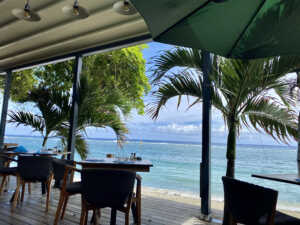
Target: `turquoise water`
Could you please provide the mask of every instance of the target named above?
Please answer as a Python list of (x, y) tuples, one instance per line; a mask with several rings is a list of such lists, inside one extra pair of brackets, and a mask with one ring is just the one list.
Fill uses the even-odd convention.
[[(89, 158), (103, 158), (108, 153), (114, 153), (120, 156), (129, 156), (131, 152), (136, 152), (138, 156), (151, 160), (154, 166), (149, 173), (143, 173), (143, 185), (150, 187), (162, 189), (199, 196), (199, 168), (201, 157), (201, 146), (196, 144), (187, 144), (148, 142), (128, 142), (122, 151), (118, 148), (115, 141), (95, 140), (87, 140), (89, 147)], [(237, 145), (236, 178), (275, 189), (279, 191), (279, 203), (282, 208), (300, 210), (300, 186), (269, 181), (261, 179), (252, 178), (250, 174), (259, 173), (297, 173), (296, 156), (296, 147), (282, 146)], [(225, 174), (226, 168), (225, 152), (226, 146), (219, 144), (212, 144), (212, 199), (219, 200), (223, 200), (223, 189), (221, 181), (221, 177)], [(6, 142), (15, 142), (20, 144), (31, 150), (38, 150), (42, 142), (41, 138), (29, 137), (6, 137)], [(58, 143), (56, 139), (50, 139), (47, 147), (54, 147)], [(76, 160), (81, 159), (76, 154)]]

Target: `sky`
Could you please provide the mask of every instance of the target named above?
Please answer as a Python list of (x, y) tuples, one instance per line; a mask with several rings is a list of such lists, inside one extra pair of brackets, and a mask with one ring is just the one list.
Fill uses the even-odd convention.
[[(187, 110), (188, 103), (186, 99), (182, 99), (181, 107), (177, 110), (177, 99), (175, 98), (170, 100), (162, 110), (157, 120), (152, 120), (149, 115), (138, 115), (134, 110), (131, 114), (125, 121), (129, 130), (128, 139), (149, 140), (187, 142), (201, 142), (202, 122), (202, 104), (199, 104)], [(237, 142), (239, 144), (272, 145), (277, 145), (282, 144), (275, 141), (268, 135), (252, 130), (242, 129)], [(211, 143), (226, 143), (227, 139), (227, 131), (223, 121), (222, 115), (214, 108), (212, 110), (212, 118), (211, 123), (212, 125), (211, 134), (212, 132)], [(152, 42), (148, 44), (149, 47), (143, 50), (143, 55), (147, 63), (146, 70), (147, 72), (151, 67), (151, 58), (158, 55), (164, 50), (171, 49), (173, 46)], [(115, 138), (114, 134), (110, 128), (89, 128), (87, 133), (89, 138)], [(16, 127), (12, 124), (7, 124), (6, 133), (8, 135), (39, 135), (38, 133), (34, 133), (29, 127), (24, 127), (22, 126)], [(144, 98), (145, 105), (151, 102), (151, 96), (149, 95)], [(20, 107), (10, 101), (9, 109), (14, 109)], [(296, 145), (296, 142), (291, 142), (291, 145)], [(33, 110), (31, 109), (23, 106), (24, 109)], [(149, 72), (145, 73), (149, 76)]]

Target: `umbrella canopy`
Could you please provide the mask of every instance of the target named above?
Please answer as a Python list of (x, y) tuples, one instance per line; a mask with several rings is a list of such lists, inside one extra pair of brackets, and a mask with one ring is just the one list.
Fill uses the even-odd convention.
[(159, 42), (201, 49), (226, 57), (237, 58), (257, 58), (282, 55), (293, 55), (300, 54), (300, 0), (185, 0), (155, 0), (149, 1), (131, 0), (132, 3), (144, 18), (150, 30), (154, 40)]

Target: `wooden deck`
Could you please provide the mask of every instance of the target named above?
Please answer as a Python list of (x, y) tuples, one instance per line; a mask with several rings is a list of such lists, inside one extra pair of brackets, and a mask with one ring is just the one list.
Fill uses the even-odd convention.
[[(40, 184), (32, 184), (32, 194), (30, 195), (26, 192), (23, 204), (19, 203), (16, 209), (12, 214), (9, 200), (12, 195), (11, 191), (3, 193), (0, 197), (0, 225), (38, 225), (53, 224), (55, 212), (59, 197), (59, 190), (52, 190), (52, 194), (48, 213), (45, 213), (45, 197), (41, 197), (41, 193)], [(199, 214), (199, 205), (183, 203), (178, 201), (169, 200), (166, 198), (159, 198), (148, 195), (143, 195), (142, 204), (142, 224), (146, 225), (206, 225), (216, 223), (206, 223), (197, 219), (197, 215)], [(59, 224), (70, 225), (79, 224), (81, 208), (80, 195), (75, 196), (71, 196), (67, 208), (65, 219)], [(110, 214), (110, 209), (107, 209), (102, 210), (101, 225), (109, 224)], [(119, 225), (124, 224), (124, 218), (123, 213), (118, 212), (117, 223)], [(15, 178), (11, 177), (8, 189), (11, 190), (15, 188)], [(91, 212), (89, 216), (91, 217)]]

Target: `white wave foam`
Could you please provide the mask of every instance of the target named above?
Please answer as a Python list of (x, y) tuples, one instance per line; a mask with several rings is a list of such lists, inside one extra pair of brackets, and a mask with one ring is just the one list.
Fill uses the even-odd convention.
[[(288, 203), (284, 203), (280, 202), (277, 204), (277, 207), (278, 209), (283, 210), (294, 212), (300, 212), (300, 203), (299, 205), (297, 204), (298, 205), (295, 204), (291, 206), (292, 205)], [(288, 204), (290, 205), (287, 205)]]

